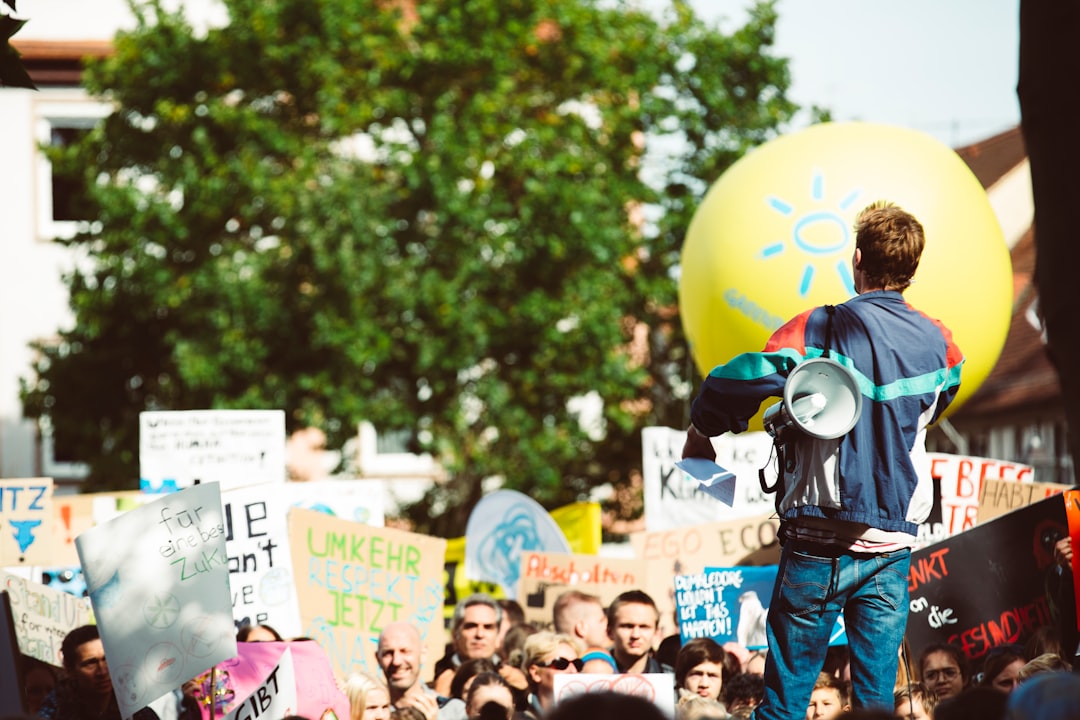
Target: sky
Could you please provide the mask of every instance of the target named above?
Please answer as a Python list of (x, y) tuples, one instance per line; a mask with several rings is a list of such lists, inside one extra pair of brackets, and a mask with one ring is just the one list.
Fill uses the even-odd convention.
[[(774, 54), (789, 58), (792, 82), (788, 97), (803, 106), (814, 104), (830, 108), (836, 121), (858, 120), (904, 126), (925, 132), (954, 148), (981, 140), (1020, 124), (1017, 89), (1020, 0), (777, 0), (778, 22)], [(20, 15), (31, 19), (19, 37), (111, 36), (118, 15), (124, 14), (125, 0), (19, 0)], [(753, 0), (689, 0), (700, 16), (728, 33), (742, 25)], [(183, 1), (197, 15), (212, 14), (217, 0), (165, 0), (171, 5)], [(670, 0), (629, 0), (637, 5), (657, 9), (670, 6)]]
[[(836, 121), (856, 120), (902, 126), (922, 131), (955, 148), (984, 139), (1020, 124), (1017, 92), (1020, 0), (777, 0), (778, 20), (774, 55), (789, 58), (792, 83), (788, 97), (800, 105), (816, 104), (831, 109)], [(743, 24), (750, 0), (689, 0), (699, 16), (729, 32)], [(645, 7), (669, 6), (669, 0), (640, 0)]]

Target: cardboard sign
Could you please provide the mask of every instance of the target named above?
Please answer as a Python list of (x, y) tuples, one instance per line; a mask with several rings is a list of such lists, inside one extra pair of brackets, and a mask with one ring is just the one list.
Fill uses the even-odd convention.
[(1034, 479), (1032, 466), (987, 458), (936, 453), (928, 453), (931, 476), (940, 479), (942, 518), (947, 535), (954, 535), (975, 526), (978, 518), (978, 508), (985, 481), (993, 479), (1015, 482), (1030, 482)]
[(145, 492), (169, 492), (195, 484), (217, 482), (223, 490), (246, 485), (277, 482), (282, 484), (286, 478), (285, 453), (285, 412), (278, 410), (192, 410), (188, 411), (150, 411), (140, 413), (140, 488)]
[(981, 524), (1012, 510), (1029, 505), (1040, 500), (1062, 493), (1073, 486), (1055, 483), (1023, 482), (986, 479), (983, 484), (979, 499), (977, 518), (977, 523)]
[(769, 514), (655, 532), (633, 533), (630, 537), (635, 557), (642, 563), (647, 583), (645, 590), (656, 602), (661, 615), (659, 636), (664, 637), (678, 632), (675, 602), (675, 592), (672, 579), (675, 575), (700, 573), (710, 566), (771, 565), (779, 563), (778, 520)]
[(220, 661), (236, 655), (236, 644), (229, 587), (222, 504), (217, 483), (197, 485), (150, 502), (80, 534), (76, 544), (121, 713), (125, 718)]
[(29, 479), (0, 479), (0, 567), (24, 565), (49, 565), (52, 560), (53, 509), (52, 505), (53, 483), (52, 478), (33, 478)]
[(761, 468), (765, 470), (767, 482), (771, 485), (775, 480), (775, 466), (770, 462), (774, 439), (764, 432), (731, 433), (712, 439), (717, 453), (716, 463), (736, 476), (734, 496), (731, 505), (711, 496), (701, 488), (699, 483), (674, 465), (680, 458), (687, 432), (664, 427), (649, 427), (642, 430), (644, 494), (646, 526), (649, 533), (761, 514), (775, 510), (775, 495), (765, 495), (761, 490), (758, 473)]
[(598, 596), (605, 607), (621, 592), (646, 586), (641, 564), (638, 560), (599, 557), (591, 555), (533, 552), (524, 552), (522, 556), (520, 596), (526, 620), (541, 629), (554, 630), (553, 613), (555, 602), (560, 594), (571, 588)]
[(296, 574), (303, 635), (312, 638), (324, 648), (339, 679), (355, 671), (379, 674), (375, 657), (378, 635), (386, 624), (395, 621), (410, 621), (420, 630), (429, 661), (424, 670), (430, 676), (436, 659), (443, 655), (445, 640), (442, 621), (443, 593), (443, 574), (446, 540), (389, 528), (373, 527), (295, 507), (288, 514), (289, 540)]
[(667, 717), (675, 717), (675, 694), (673, 676), (666, 673), (633, 673), (606, 675), (560, 673), (555, 675), (553, 691), (556, 704), (585, 693), (613, 692), (636, 696), (656, 704)]
[(284, 637), (295, 637), (301, 634), (300, 616), (286, 520), (289, 507), (285, 485), (263, 485), (228, 490), (222, 494), (227, 556), (232, 600), (232, 613), (238, 627), (247, 624), (270, 624)]
[(86, 493), (67, 495), (53, 495), (53, 534), (52, 559), (47, 565), (51, 567), (68, 567), (77, 566), (79, 562), (75, 542), (77, 536), (97, 524), (108, 521), (127, 509), (154, 499), (138, 491)]
[(4, 571), (0, 569), (0, 588), (8, 593), (12, 610), (14, 630), (22, 653), (57, 667), (63, 667), (60, 649), (63, 639), (71, 630), (91, 622), (92, 614), (89, 599), (77, 597)]
[(1052, 621), (1045, 593), (1046, 572), (1053, 572), (1053, 545), (1068, 532), (1064, 504), (1061, 497), (1052, 497), (1003, 515), (912, 553), (909, 581), (910, 602), (907, 637), (915, 655), (931, 643), (951, 643), (961, 648), (969, 660), (977, 660), (997, 645), (1025, 642), (1035, 629)]

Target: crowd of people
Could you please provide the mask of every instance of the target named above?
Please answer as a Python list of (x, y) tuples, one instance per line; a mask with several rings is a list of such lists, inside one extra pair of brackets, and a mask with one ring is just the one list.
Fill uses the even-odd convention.
[[(559, 596), (554, 606), (550, 631), (528, 622), (518, 602), (477, 594), (460, 601), (453, 610), (445, 655), (433, 664), (430, 683), (423, 679), (427, 667), (421, 629), (406, 620), (385, 625), (378, 637), (375, 658), (379, 674), (351, 673), (340, 682), (354, 720), (599, 720), (626, 712), (634, 697), (595, 707), (569, 693), (562, 701), (556, 696), (557, 676), (570, 674), (611, 675), (631, 673), (663, 673), (672, 682), (675, 720), (745, 720), (765, 698), (764, 652), (700, 637), (680, 643), (677, 636), (658, 638), (660, 615), (653, 598), (638, 589), (622, 593), (605, 607), (598, 597), (571, 588)], [(919, 720), (1072, 718), (1080, 704), (1080, 677), (1072, 672), (1071, 654), (1062, 650), (1056, 629), (1046, 626), (1034, 633), (1024, 646), (1006, 644), (992, 649), (974, 669), (958, 646), (937, 643), (922, 649), (910, 667), (901, 661), (895, 684), (893, 710), (853, 708), (849, 659), (844, 646), (830, 648), (805, 710), (805, 720), (896, 718)], [(62, 643), (63, 671), (25, 657), (24, 694), (28, 717), (49, 720), (121, 720), (98, 627), (89, 624), (70, 631)], [(136, 713), (133, 720), (199, 720), (207, 700), (191, 681)], [(238, 630), (238, 642), (284, 641), (278, 632), (266, 625), (247, 625)], [(653, 711), (664, 706), (649, 700)], [(651, 717), (640, 713), (624, 717)]]
[[(925, 246), (924, 228), (914, 216), (890, 202), (873, 202), (857, 215), (850, 273), (855, 296), (844, 303), (810, 308), (776, 329), (761, 352), (744, 352), (709, 373), (691, 407), (683, 458), (716, 460), (714, 436), (745, 431), (766, 398), (784, 396), (786, 420), (773, 425), (779, 472), (775, 484), (762, 490), (775, 493), (782, 551), (765, 633), (770, 651), (763, 664), (745, 648), (704, 639), (658, 638), (660, 615), (654, 600), (640, 590), (625, 591), (604, 608), (599, 599), (573, 590), (558, 598), (549, 630), (529, 627), (519, 606), (477, 594), (458, 603), (453, 611), (447, 653), (433, 665), (433, 682), (421, 680), (425, 662), (420, 629), (405, 621), (383, 626), (376, 647), (381, 675), (345, 677), (353, 720), (471, 720), (648, 718), (655, 705), (632, 708), (633, 698), (557, 698), (557, 677), (575, 673), (671, 675), (676, 720), (747, 718), (771, 720), (828, 720), (832, 718), (1052, 718), (1061, 696), (1080, 707), (1080, 687), (1059, 644), (1032, 649), (1001, 646), (987, 653), (976, 674), (969, 673), (962, 652), (945, 644), (922, 649), (916, 674), (903, 663), (911, 550), (933, 504), (933, 481), (925, 462), (925, 431), (957, 397), (964, 357), (947, 328), (909, 305), (903, 294), (913, 280)], [(64, 647), (65, 678), (43, 702), (38, 714), (47, 720), (113, 720), (107, 665), (95, 632), (89, 641)], [(817, 391), (795, 402), (787, 391), (788, 380), (805, 373), (829, 378), (828, 387), (847, 376), (853, 388), (850, 423), (812, 429), (826, 397)], [(187, 720), (191, 696), (180, 689), (135, 720)], [(843, 612), (848, 653), (840, 658), (827, 648), (835, 622)], [(1071, 566), (1071, 545), (1066, 543), (1062, 574)]]

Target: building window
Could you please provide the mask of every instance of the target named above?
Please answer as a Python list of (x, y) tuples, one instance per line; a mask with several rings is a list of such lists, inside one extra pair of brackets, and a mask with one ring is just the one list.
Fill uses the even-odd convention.
[[(86, 221), (91, 219), (85, 207), (86, 186), (84, 177), (81, 172), (61, 172), (52, 167), (50, 172), (51, 188), (51, 220), (55, 222)], [(66, 127), (53, 125), (50, 130), (50, 147), (68, 147), (76, 143), (90, 131), (86, 127)]]
[[(73, 237), (80, 229), (80, 225), (92, 220), (86, 205), (86, 187), (82, 171), (70, 172), (55, 171), (44, 151), (39, 150), (37, 168), (37, 236), (42, 242)], [(96, 126), (111, 110), (109, 105), (95, 101), (59, 98), (54, 101), (45, 101), (36, 105), (36, 121), (35, 136), (38, 146), (67, 147), (75, 143)]]

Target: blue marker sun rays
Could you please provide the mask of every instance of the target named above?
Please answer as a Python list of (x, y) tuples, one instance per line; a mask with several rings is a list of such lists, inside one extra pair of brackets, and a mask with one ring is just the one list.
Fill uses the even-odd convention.
[[(835, 209), (816, 209), (796, 216), (796, 208), (792, 203), (774, 196), (767, 197), (766, 201), (770, 208), (781, 216), (793, 218), (791, 241), (795, 247), (815, 259), (829, 260), (846, 249), (851, 241), (851, 231), (843, 213), (850, 209), (861, 194), (860, 190), (852, 189), (842, 198)], [(821, 205), (825, 200), (825, 179), (821, 170), (814, 170), (811, 180), (810, 197), (814, 204)], [(852, 296), (855, 292), (847, 256), (836, 261), (835, 268), (841, 282)], [(799, 294), (805, 297), (812, 287), (816, 271), (816, 265), (809, 261), (804, 266), (799, 285)], [(761, 257), (766, 259), (786, 251), (788, 240), (781, 240), (767, 246), (761, 250)]]

